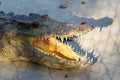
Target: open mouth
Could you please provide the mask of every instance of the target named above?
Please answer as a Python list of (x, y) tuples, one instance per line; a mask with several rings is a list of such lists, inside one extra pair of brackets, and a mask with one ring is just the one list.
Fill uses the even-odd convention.
[[(79, 48), (76, 48), (76, 46), (74, 46), (75, 45), (79, 45), (79, 43), (75, 44), (72, 42), (77, 42), (75, 41), (74, 41), (74, 37), (70, 37), (62, 39), (58, 36), (57, 37), (53, 37), (41, 38), (35, 38), (33, 37), (29, 38), (29, 40), (30, 44), (39, 50), (45, 53), (46, 54), (50, 54), (60, 59), (66, 60), (69, 61), (78, 62), (82, 65), (87, 65), (85, 66), (89, 65), (94, 64), (97, 62), (98, 57), (95, 57), (93, 54), (94, 50), (93, 52), (89, 52), (85, 50), (80, 48), (82, 46), (77, 46)], [(70, 43), (74, 44), (72, 45)], [(77, 51), (75, 50), (78, 49)]]
[(32, 46), (36, 46), (35, 47), (40, 49), (40, 50), (44, 51), (49, 54), (56, 55), (58, 57), (59, 57), (69, 60), (77, 61), (81, 59), (81, 57), (82, 56), (78, 55), (78, 53), (76, 53), (72, 47), (67, 43), (65, 42), (69, 42), (72, 41), (73, 38), (72, 37), (66, 38), (65, 37), (62, 41), (60, 37), (55, 37), (57, 38), (51, 37), (47, 38), (30, 38), (29, 40)]
[(55, 38), (51, 37), (49, 38), (45, 38), (43, 39), (39, 38), (31, 39), (32, 41), (32, 45), (48, 53), (49, 54), (57, 55), (58, 56), (65, 59), (72, 60), (79, 60), (79, 55), (76, 54), (71, 47), (63, 43), (59, 40)]

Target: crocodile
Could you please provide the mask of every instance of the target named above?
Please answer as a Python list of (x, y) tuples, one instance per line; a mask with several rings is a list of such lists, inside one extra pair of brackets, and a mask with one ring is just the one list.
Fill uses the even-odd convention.
[[(80, 51), (78, 52), (75, 51), (73, 46), (66, 42), (70, 42), (75, 41), (76, 35), (83, 35), (93, 30), (94, 28), (92, 25), (86, 22), (84, 22), (76, 24), (72, 23), (62, 22), (52, 19), (47, 15), (40, 15), (33, 13), (28, 14), (30, 15), (26, 15), (14, 14), (13, 12), (7, 13), (0, 11), (0, 62), (9, 61), (15, 61), (22, 60), (35, 62), (41, 65), (52, 68), (62, 69), (78, 67), (87, 67), (93, 63), (94, 56), (93, 58), (89, 58), (88, 55), (89, 52), (84, 49), (80, 48)], [(82, 52), (85, 52), (85, 54), (82, 54)], [(77, 43), (78, 45), (80, 44), (78, 43)]]

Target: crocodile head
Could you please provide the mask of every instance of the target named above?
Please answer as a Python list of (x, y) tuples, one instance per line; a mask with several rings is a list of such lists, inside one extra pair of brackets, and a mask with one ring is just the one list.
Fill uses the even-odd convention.
[[(5, 26), (1, 29), (6, 33), (7, 33), (7, 36), (12, 36), (9, 38), (15, 37), (16, 35), (16, 39), (21, 39), (17, 41), (22, 41), (23, 45), (22, 46), (24, 45), (24, 56), (30, 59), (31, 60), (46, 66), (54, 68), (69, 68), (79, 66), (85, 67), (92, 64), (91, 58), (90, 60), (87, 55), (88, 53), (86, 50), (86, 55), (82, 55), (78, 52), (75, 52), (74, 47), (68, 43), (66, 42), (72, 42), (74, 39), (76, 34), (79, 35), (83, 35), (87, 33), (93, 29), (93, 26), (85, 22), (78, 24), (66, 23), (57, 21), (50, 18), (46, 15), (41, 16), (36, 14), (31, 14), (28, 16), (22, 15), (15, 15), (7, 14), (8, 17), (9, 15), (9, 19), (5, 18), (7, 19), (2, 19), (6, 17), (5, 13), (2, 18), (1, 17), (1, 23), (2, 21), (4, 22), (0, 25)], [(22, 38), (19, 37), (22, 36)], [(2, 20), (6, 20), (4, 21)], [(81, 48), (80, 50), (82, 50)]]

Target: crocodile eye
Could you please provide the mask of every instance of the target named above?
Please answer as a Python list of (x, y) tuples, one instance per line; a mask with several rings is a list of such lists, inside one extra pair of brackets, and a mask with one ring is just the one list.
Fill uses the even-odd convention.
[(45, 15), (40, 16), (46, 20), (50, 20), (50, 18), (47, 14)]
[(39, 28), (43, 26), (43, 24), (41, 23), (36, 22), (32, 22), (30, 25), (31, 28)]

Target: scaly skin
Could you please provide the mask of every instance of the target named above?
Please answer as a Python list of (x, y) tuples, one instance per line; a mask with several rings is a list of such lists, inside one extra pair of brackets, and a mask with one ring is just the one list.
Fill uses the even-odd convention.
[[(88, 55), (87, 57), (88, 51), (84, 56), (75, 52), (74, 51), (70, 46), (63, 43), (63, 41), (67, 41), (65, 42), (69, 41), (64, 39), (72, 38), (76, 34), (82, 35), (89, 32), (90, 31), (94, 28), (93, 26), (87, 23), (73, 24), (56, 21), (50, 18), (46, 15), (41, 16), (33, 13), (29, 14), (29, 16), (21, 15), (14, 15), (14, 13), (10, 13), (6, 14), (5, 13), (1, 11), (0, 14), (0, 61), (4, 61), (11, 60), (9, 61), (23, 60), (27, 60), (39, 63), (39, 64), (47, 66), (47, 67), (63, 69), (66, 68), (78, 67), (78, 66), (82, 67), (86, 67), (92, 64), (92, 63), (91, 59), (88, 59)], [(57, 39), (56, 38), (56, 37), (60, 39), (59, 40)]]

